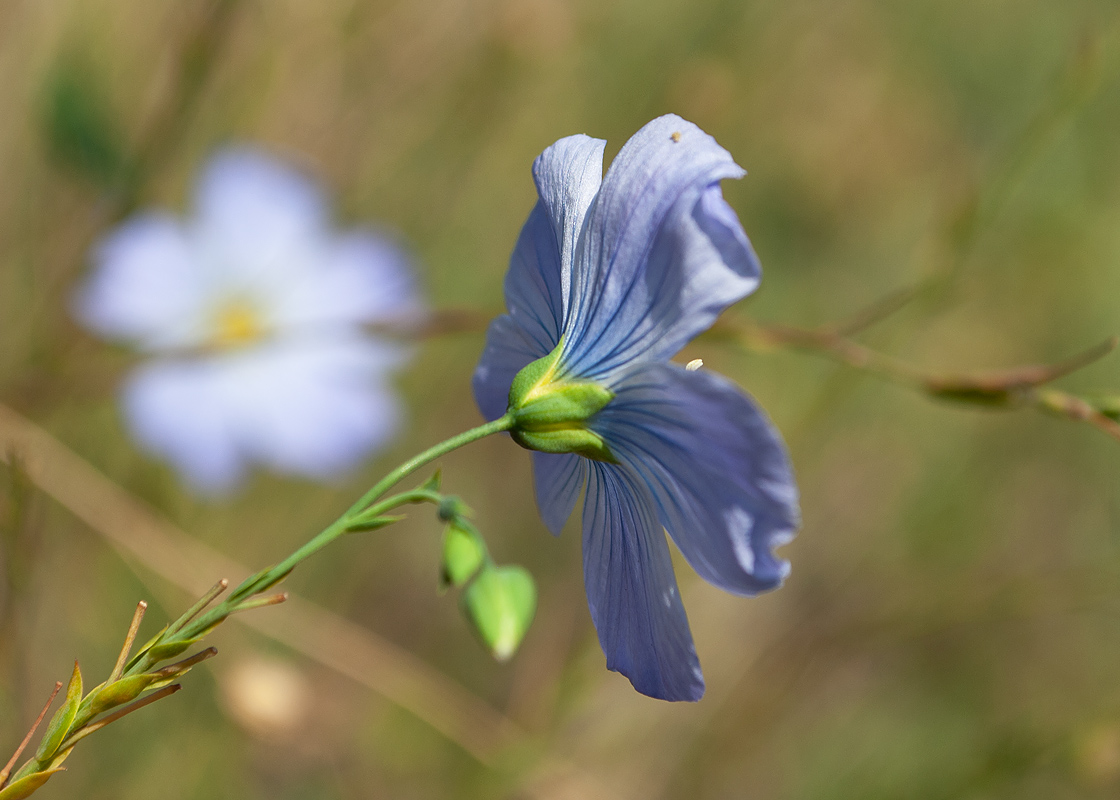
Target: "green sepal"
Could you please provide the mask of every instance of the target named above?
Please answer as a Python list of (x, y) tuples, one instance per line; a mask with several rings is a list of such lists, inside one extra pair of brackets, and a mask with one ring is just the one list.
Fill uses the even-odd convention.
[(191, 667), (189, 667), (179, 672), (159, 680), (154, 681), (148, 685), (147, 690), (154, 691), (165, 687), (180, 679), (183, 675), (190, 671)]
[(518, 444), (527, 449), (541, 452), (560, 454), (573, 453), (590, 459), (612, 463), (619, 463), (604, 440), (597, 433), (585, 428), (562, 428), (557, 430), (525, 431), (515, 429), (510, 432), (511, 438)]
[(68, 733), (78, 712), (82, 700), (83, 688), (83, 683), (79, 665), (75, 662), (74, 669), (67, 688), (65, 702), (53, 717), (44, 734), (36, 753), (35, 760), (40, 763), (46, 762), (54, 755)]
[(536, 430), (550, 430), (560, 426), (567, 426), (586, 422), (611, 401), (616, 395), (605, 387), (595, 382), (555, 382), (536, 387), (531, 395), (522, 400), (518, 406), (511, 407), (515, 417), (515, 429)]
[(528, 571), (519, 566), (496, 566), (488, 563), (467, 587), (461, 598), (461, 607), (482, 640), (497, 660), (504, 661), (511, 657), (517, 650), (534, 617), (536, 605), (536, 590), (534, 582)]
[(509, 393), (509, 411), (515, 420), (510, 433), (515, 442), (528, 449), (551, 453), (574, 453), (591, 459), (618, 463), (602, 438), (588, 427), (587, 423), (615, 397), (614, 392), (597, 383), (586, 381), (567, 381), (556, 377), (562, 345), (558, 345), (550, 354), (527, 365), (515, 377)]
[(58, 771), (63, 763), (68, 759), (74, 748), (74, 744), (68, 744), (69, 739), (63, 742), (64, 748), (55, 753), (46, 767), (46, 771)]
[(40, 788), (57, 772), (63, 771), (62, 767), (37, 772), (12, 782), (0, 791), (0, 800), (23, 800), (31, 795)]
[(406, 518), (406, 515), (380, 515), (363, 512), (346, 525), (349, 532), (367, 532), (376, 530), (398, 522)]
[(562, 350), (562, 341), (551, 353), (527, 365), (519, 371), (512, 381), (508, 396), (508, 406), (510, 410), (516, 410), (532, 399), (541, 388), (552, 382)]
[(480, 537), (470, 527), (459, 522), (453, 522), (446, 527), (443, 545), (440, 586), (444, 590), (451, 587), (460, 588), (475, 575), (487, 559), (486, 548)]

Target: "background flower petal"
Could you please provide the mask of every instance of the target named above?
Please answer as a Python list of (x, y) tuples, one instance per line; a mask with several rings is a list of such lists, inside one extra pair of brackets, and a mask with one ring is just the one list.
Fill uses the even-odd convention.
[(585, 586), (591, 613), (609, 668), (625, 675), (639, 692), (663, 700), (698, 700), (704, 693), (704, 684), (684, 608), (679, 595), (664, 534), (655, 516), (653, 500), (641, 479), (624, 467), (600, 462), (588, 462), (590, 475), (583, 515), (583, 550)]
[(311, 179), (256, 149), (239, 146), (221, 151), (209, 161), (197, 185), (195, 229), (202, 258), (213, 279), (236, 287), (237, 283), (262, 279), (274, 283), (285, 271), (302, 269), (305, 264), (316, 264), (323, 238), (327, 235), (326, 206), (320, 190)]
[(387, 372), (404, 361), (406, 350), (386, 343), (354, 336), (279, 342), (243, 356), (224, 358), (228, 372), (225, 403), (237, 420), (238, 439), (247, 454), (279, 471), (317, 479), (330, 479), (357, 465), (372, 451), (387, 443), (399, 427), (402, 414), (398, 402), (382, 381)]
[(797, 494), (789, 459), (779, 434), (762, 410), (734, 384), (706, 370), (690, 372), (673, 363), (638, 365), (615, 386), (617, 396), (597, 417), (593, 427), (606, 439), (616, 456), (640, 475), (656, 500), (659, 518), (688, 561), (705, 580), (732, 593), (749, 595), (778, 587), (788, 572), (788, 563), (774, 556), (772, 549), (791, 540), (799, 524)]
[(536, 500), (542, 518), (549, 530), (555, 535), (559, 534), (570, 516), (586, 481), (588, 467), (585, 460), (574, 454), (552, 454), (533, 451), (534, 484)]
[(366, 231), (355, 231), (340, 235), (325, 243), (320, 257), (306, 269), (285, 280), (274, 281), (271, 287), (270, 321), (281, 329), (312, 329), (329, 326), (413, 320), (424, 311), (409, 254), (389, 237)]
[(126, 222), (98, 243), (94, 251), (94, 271), (76, 298), (75, 308), (77, 316), (90, 329), (108, 338), (130, 341), (143, 349), (156, 350), (167, 347), (195, 344), (202, 336), (205, 290), (200, 274), (193, 261), (190, 243), (182, 226), (170, 215), (150, 212)]
[(756, 289), (762, 270), (733, 210), (723, 200), (718, 181), (745, 175), (727, 152), (697, 126), (671, 114), (647, 124), (626, 143), (610, 167), (588, 219), (575, 256), (571, 295), (565, 326), (566, 363), (569, 371), (587, 378), (604, 378), (636, 359), (655, 360), (671, 357), (690, 339), (710, 326), (724, 309)]
[(142, 365), (133, 372), (123, 388), (123, 406), (132, 434), (145, 450), (172, 463), (183, 478), (197, 490), (207, 494), (217, 494), (233, 488), (243, 476), (244, 465), (230, 417), (223, 401), (223, 374), (211, 361), (161, 360)]
[(191, 484), (210, 493), (231, 488), (241, 478), (243, 461), (260, 461), (279, 471), (318, 479), (333, 477), (350, 468), (390, 438), (399, 426), (400, 410), (392, 392), (382, 383), (383, 376), (406, 357), (402, 348), (354, 336), (271, 343), (260, 347), (204, 358), (160, 361), (139, 368), (126, 389), (125, 406), (134, 434), (148, 450), (171, 461)]

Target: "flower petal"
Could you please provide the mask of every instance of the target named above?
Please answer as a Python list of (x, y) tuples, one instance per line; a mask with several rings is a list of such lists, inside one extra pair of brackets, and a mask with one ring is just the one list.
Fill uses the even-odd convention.
[(552, 454), (533, 451), (534, 479), (536, 500), (542, 518), (551, 533), (558, 536), (570, 516), (586, 481), (587, 473), (587, 461), (574, 454)]
[(601, 180), (603, 141), (580, 135), (563, 138), (545, 150), (534, 162), (533, 173), (540, 197), (523, 227), (512, 255), (504, 286), (508, 313), (492, 322), (487, 335), (487, 343), (473, 378), (474, 394), (483, 416), (491, 421), (506, 412), (510, 385), (516, 373), (529, 363), (550, 353), (559, 342), (569, 284), (571, 259), (588, 207), (592, 203)]
[(788, 573), (788, 563), (774, 556), (772, 549), (791, 540), (799, 524), (797, 493), (789, 460), (780, 436), (763, 412), (734, 384), (706, 370), (690, 372), (673, 363), (640, 365), (626, 374), (614, 388), (617, 397), (595, 418), (594, 428), (608, 443), (616, 457), (639, 473), (657, 502), (658, 516), (687, 560), (705, 580), (727, 591), (747, 596), (778, 587)]
[(736, 215), (723, 199), (718, 181), (745, 175), (728, 153), (698, 127), (672, 114), (651, 121), (628, 141), (610, 167), (588, 219), (575, 256), (571, 295), (565, 322), (565, 362), (569, 373), (585, 378), (605, 379), (632, 361), (669, 358), (698, 333), (709, 327), (722, 310), (756, 289), (762, 270)]
[(171, 461), (191, 484), (207, 493), (231, 489), (241, 478), (246, 461), (262, 462), (281, 472), (319, 479), (330, 478), (350, 468), (390, 438), (399, 425), (400, 412), (393, 394), (383, 386), (383, 376), (404, 358), (402, 349), (368, 339), (336, 337), (269, 343), (261, 347), (204, 358), (158, 361), (140, 368), (129, 382), (124, 403), (134, 434), (146, 449)]
[(131, 432), (145, 450), (172, 463), (186, 481), (203, 494), (219, 494), (231, 489), (243, 478), (244, 458), (238, 446), (234, 429), (222, 399), (222, 377), (210, 362), (161, 360), (142, 365), (128, 379), (123, 390), (123, 406)]
[(306, 263), (317, 264), (319, 254), (317, 249), (327, 230), (325, 202), (317, 185), (307, 177), (256, 149), (238, 147), (220, 151), (206, 166), (197, 186), (195, 229), (205, 264), (215, 280), (221, 280), (236, 288), (239, 283), (276, 279), (275, 273), (301, 269)]
[(389, 441), (400, 425), (401, 411), (393, 394), (384, 385), (385, 374), (404, 360), (405, 354), (401, 348), (366, 338), (340, 336), (275, 343), (229, 364), (226, 404), (236, 421), (239, 442), (248, 455), (278, 471), (321, 480), (339, 476)]
[(205, 301), (205, 287), (193, 260), (190, 243), (181, 225), (167, 214), (148, 213), (125, 223), (99, 242), (94, 251), (95, 270), (75, 300), (76, 314), (88, 328), (106, 337), (130, 341), (147, 350), (194, 344), (205, 334), (200, 329)]
[(487, 332), (486, 344), (472, 378), (472, 386), (476, 402), (484, 418), (491, 421), (500, 417), (507, 411), (510, 386), (516, 374), (529, 363), (547, 354), (548, 350), (541, 352), (539, 343), (534, 340), (508, 315), (503, 315), (492, 320)]
[(667, 543), (655, 517), (654, 502), (642, 480), (626, 468), (602, 462), (589, 462), (589, 481), (583, 516), (583, 549), (585, 585), (592, 617), (610, 669), (623, 673), (640, 693), (664, 700), (698, 700), (703, 694), (704, 684), (686, 616), (674, 576)]
[(524, 225), (512, 255), (504, 286), (508, 313), (540, 347), (542, 356), (553, 350), (559, 341), (569, 291), (572, 259), (587, 211), (596, 196), (602, 179), (603, 151), (606, 142), (582, 134), (561, 139), (541, 153), (534, 162), (533, 171), (539, 199)]
[(265, 289), (271, 289), (270, 322), (282, 329), (316, 329), (328, 326), (398, 321), (405, 322), (416, 318), (423, 310), (409, 255), (391, 239), (366, 231), (353, 231), (326, 242), (320, 258), (286, 280), (273, 280)]

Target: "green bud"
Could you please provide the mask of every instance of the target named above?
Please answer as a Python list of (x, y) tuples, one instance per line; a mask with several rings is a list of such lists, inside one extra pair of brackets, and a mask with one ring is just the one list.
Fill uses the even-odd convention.
[(509, 410), (514, 414), (514, 425), (510, 433), (515, 442), (528, 449), (552, 453), (575, 453), (595, 460), (617, 462), (609, 448), (600, 436), (586, 426), (588, 421), (614, 398), (614, 393), (597, 383), (584, 381), (568, 381), (557, 376), (557, 367), (562, 347), (561, 343), (552, 353), (526, 366), (515, 377), (509, 392)]
[(536, 604), (536, 589), (531, 575), (522, 567), (486, 565), (464, 592), (461, 600), (463, 612), (470, 619), (482, 640), (498, 660), (506, 660), (514, 654), (532, 622)]
[(441, 583), (443, 588), (451, 586), (459, 588), (469, 581), (482, 566), (486, 559), (486, 549), (478, 535), (461, 524), (454, 522), (447, 526), (443, 544)]

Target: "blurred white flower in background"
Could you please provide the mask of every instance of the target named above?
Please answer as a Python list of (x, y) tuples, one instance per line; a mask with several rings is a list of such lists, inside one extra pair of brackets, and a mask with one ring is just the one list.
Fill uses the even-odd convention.
[(407, 347), (369, 334), (366, 325), (408, 322), (424, 312), (406, 254), (389, 240), (367, 231), (338, 232), (331, 227), (326, 203), (317, 186), (301, 174), (254, 149), (242, 148), (221, 151), (205, 168), (198, 182), (193, 219), (152, 211), (127, 221), (96, 245), (93, 275), (78, 296), (77, 313), (83, 324), (106, 338), (127, 342), (153, 357), (130, 374), (122, 393), (129, 428), (145, 449), (172, 462), (188, 483), (205, 492), (219, 492), (235, 486), (253, 461), (283, 472), (322, 480), (351, 468), (388, 440), (399, 425), (400, 408), (388, 381), (389, 373), (406, 359)]

